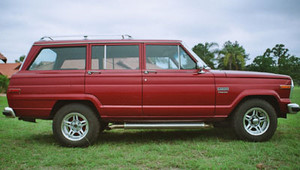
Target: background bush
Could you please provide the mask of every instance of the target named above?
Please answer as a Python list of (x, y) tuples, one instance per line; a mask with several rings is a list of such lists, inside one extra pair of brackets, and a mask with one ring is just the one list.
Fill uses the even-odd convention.
[(9, 78), (8, 80), (7, 76), (3, 75), (0, 75), (0, 93), (6, 93), (9, 83)]

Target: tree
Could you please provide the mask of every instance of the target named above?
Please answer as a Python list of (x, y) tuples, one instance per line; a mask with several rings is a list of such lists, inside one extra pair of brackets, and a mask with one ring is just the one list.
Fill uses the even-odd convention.
[(218, 62), (219, 63), (218, 68), (222, 69), (237, 70), (243, 70), (245, 67), (246, 60), (248, 59), (248, 54), (246, 54), (245, 50), (242, 45), (241, 47), (237, 41), (236, 41), (233, 43), (229, 41), (228, 41), (224, 43), (223, 48), (223, 49), (219, 51)]
[(288, 53), (289, 50), (282, 44), (276, 44), (272, 49), (268, 48), (264, 53), (262, 56), (257, 56), (253, 61), (253, 63), (248, 66), (248, 69), (252, 71), (256, 71), (269, 72), (282, 74), (289, 75), (292, 77), (297, 84), (300, 84), (300, 58), (294, 56), (289, 54)]
[(214, 68), (215, 68), (215, 63), (214, 63), (216, 59), (215, 58), (215, 54), (219, 53), (218, 52), (218, 49), (212, 49), (210, 48), (217, 47), (218, 47), (218, 44), (214, 42), (208, 43), (209, 42), (205, 42), (205, 44), (200, 43), (194, 46), (192, 49), (209, 67)]
[(24, 55), (23, 55), (19, 57), (19, 60), (15, 60), (15, 63), (22, 63), (24, 60), (26, 56)]
[(263, 55), (261, 56), (257, 56), (253, 61), (253, 63), (248, 66), (247, 65), (248, 69), (249, 70), (263, 72), (273, 72), (275, 67), (275, 63), (276, 64), (272, 57)]

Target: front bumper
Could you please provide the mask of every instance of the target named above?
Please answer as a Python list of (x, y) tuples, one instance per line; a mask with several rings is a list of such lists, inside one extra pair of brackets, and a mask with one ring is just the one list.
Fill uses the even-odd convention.
[(5, 107), (4, 112), (3, 110), (3, 115), (5, 115), (7, 117), (11, 118), (15, 118), (16, 116), (12, 108), (8, 107)]
[(296, 113), (300, 111), (300, 108), (298, 104), (294, 103), (291, 103), (287, 105), (289, 113)]

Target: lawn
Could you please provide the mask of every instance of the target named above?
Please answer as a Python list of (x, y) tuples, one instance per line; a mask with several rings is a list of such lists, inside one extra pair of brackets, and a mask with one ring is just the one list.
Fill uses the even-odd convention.
[[(241, 141), (236, 139), (230, 129), (224, 129), (214, 128), (198, 130), (119, 130), (105, 131), (100, 137), (96, 144), (87, 148), (66, 148), (59, 146), (53, 137), (51, 127), (51, 121), (39, 120), (35, 123), (30, 123), (13, 119), (7, 119), (1, 113), (0, 118), (0, 169), (73, 169), (77, 168), (84, 169), (177, 169), (194, 169), (205, 168), (222, 169), (227, 168), (255, 169), (257, 165), (261, 166), (268, 169), (298, 169), (300, 166), (300, 114), (293, 115), (289, 114), (287, 119), (279, 119), (277, 131), (271, 140), (267, 142), (255, 143)], [(300, 89), (298, 86), (294, 91), (293, 101), (300, 104)], [(6, 97), (0, 97), (0, 111), (7, 105)]]

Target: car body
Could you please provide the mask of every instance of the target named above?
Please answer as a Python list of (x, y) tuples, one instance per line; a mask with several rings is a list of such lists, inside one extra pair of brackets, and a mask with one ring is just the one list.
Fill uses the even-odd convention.
[[(86, 146), (93, 142), (85, 142), (87, 137), (90, 141), (95, 141), (99, 131), (109, 128), (119, 127), (136, 128), (195, 128), (202, 127), (206, 124), (226, 121), (230, 121), (239, 137), (243, 139), (254, 141), (262, 141), (270, 139), (276, 129), (278, 117), (285, 118), (287, 113), (299, 111), (299, 105), (290, 102), (290, 96), (293, 85), (293, 81), (289, 76), (276, 74), (240, 71), (226, 71), (206, 69), (203, 61), (189, 51), (180, 40), (137, 40), (131, 39), (109, 40), (85, 40), (79, 40), (39, 41), (34, 43), (19, 72), (12, 76), (7, 93), (8, 102), (10, 107), (6, 109), (5, 114), (11, 116), (15, 116), (22, 120), (31, 121), (38, 119), (53, 119), (53, 133), (60, 143), (67, 146)], [(244, 129), (243, 133), (238, 129)]]

